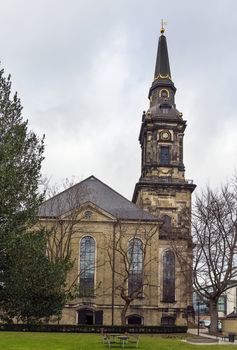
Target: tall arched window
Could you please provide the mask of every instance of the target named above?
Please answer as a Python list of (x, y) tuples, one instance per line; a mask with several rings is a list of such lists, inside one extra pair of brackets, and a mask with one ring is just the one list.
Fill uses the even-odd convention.
[(130, 240), (128, 246), (128, 255), (129, 267), (128, 288), (128, 292), (131, 296), (132, 293), (137, 293), (141, 295), (142, 294), (143, 278), (143, 244), (141, 240), (136, 238)]
[(92, 296), (94, 293), (94, 285), (95, 263), (95, 241), (92, 237), (88, 236), (86, 236), (81, 239), (80, 248), (80, 267), (79, 286), (80, 296)]
[(175, 300), (175, 256), (173, 252), (169, 250), (164, 253), (163, 258), (163, 302), (174, 302)]

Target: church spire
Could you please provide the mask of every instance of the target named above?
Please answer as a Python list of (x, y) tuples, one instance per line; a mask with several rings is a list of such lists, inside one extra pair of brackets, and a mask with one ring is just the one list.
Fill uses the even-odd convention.
[(166, 38), (164, 34), (165, 29), (164, 28), (164, 22), (162, 21), (161, 31), (160, 29), (161, 34), (158, 41), (158, 45), (155, 68), (154, 79), (151, 86), (149, 93), (149, 100), (152, 95), (156, 95), (156, 90), (160, 91), (161, 88), (166, 88), (173, 91), (173, 95), (174, 93), (175, 95), (176, 89), (173, 82), (171, 78), (171, 73), (170, 68), (168, 51), (167, 42)]
[[(188, 197), (196, 186), (185, 180), (185, 169), (183, 159), (183, 139), (186, 126), (186, 122), (183, 117), (176, 107), (175, 98), (176, 89), (171, 78), (168, 51), (166, 39), (162, 21), (161, 34), (159, 38), (155, 70), (155, 76), (149, 91), (150, 106), (147, 112), (143, 113), (142, 122), (139, 138), (142, 150), (142, 162), (141, 177), (135, 188), (133, 201), (146, 208), (145, 201), (155, 193), (156, 198), (152, 199), (147, 208), (151, 212), (155, 214), (172, 212), (173, 209), (177, 207), (176, 203), (170, 204), (173, 200), (167, 201), (164, 199), (160, 200), (159, 195), (164, 189), (164, 196), (168, 196), (168, 192), (171, 200), (173, 191), (179, 192), (180, 199), (182, 191), (186, 191)], [(154, 209), (150, 208), (154, 203)], [(178, 221), (178, 217), (174, 220)]]
[(162, 27), (161, 31), (161, 35), (159, 38), (157, 54), (155, 70), (154, 79), (165, 78), (171, 79), (170, 67), (169, 63), (168, 50), (167, 45), (166, 38), (163, 33), (164, 33), (164, 28)]

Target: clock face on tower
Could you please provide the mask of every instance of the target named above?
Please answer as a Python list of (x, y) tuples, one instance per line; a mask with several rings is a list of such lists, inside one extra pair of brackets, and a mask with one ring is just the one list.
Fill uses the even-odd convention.
[(167, 130), (163, 131), (160, 133), (160, 139), (166, 141), (170, 141), (171, 139), (171, 135), (169, 131)]

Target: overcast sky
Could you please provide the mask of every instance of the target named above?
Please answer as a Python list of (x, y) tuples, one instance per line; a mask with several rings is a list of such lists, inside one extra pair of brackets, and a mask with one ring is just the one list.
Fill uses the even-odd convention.
[(140, 147), (138, 140), (142, 111), (149, 108), (147, 96), (153, 77), (161, 17), (168, 22), (166, 32), (172, 77), (177, 89), (176, 103), (188, 125), (185, 133), (184, 156), (187, 179), (193, 179), (200, 189), (208, 183), (216, 186), (230, 177), (237, 165), (236, 153), (237, 147), (237, 18), (237, 0), (198, 1), (184, 0), (174, 1), (142, 0), (0, 0), (1, 15), (0, 28), (0, 59), (6, 74), (12, 73), (13, 90), (17, 90), (24, 107), (24, 117), (29, 119), (29, 125), (37, 134), (46, 136), (46, 147), (43, 174), (52, 177), (52, 182), (60, 182), (62, 178), (74, 176), (80, 180), (94, 175), (130, 199), (140, 175)]

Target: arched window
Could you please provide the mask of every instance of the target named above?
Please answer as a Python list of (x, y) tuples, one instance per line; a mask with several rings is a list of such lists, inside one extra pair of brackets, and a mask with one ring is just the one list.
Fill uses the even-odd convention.
[(144, 322), (142, 322), (142, 317), (139, 315), (130, 315), (128, 316), (127, 317), (127, 324), (132, 325), (140, 325)]
[(169, 250), (164, 253), (163, 258), (163, 302), (174, 302), (175, 300), (175, 256), (173, 252)]
[(94, 284), (95, 262), (95, 241), (92, 237), (88, 236), (86, 236), (81, 239), (80, 248), (80, 265), (79, 286), (80, 296), (92, 296), (94, 293)]
[(99, 324), (102, 325), (103, 323), (103, 311), (101, 310), (96, 310), (89, 307), (84, 307), (86, 308), (81, 308), (77, 311), (78, 315), (78, 324), (87, 325), (95, 325)]
[(163, 316), (161, 319), (161, 325), (175, 325), (175, 317), (171, 316)]
[(128, 246), (128, 255), (129, 267), (128, 288), (128, 294), (130, 295), (137, 292), (137, 296), (141, 295), (142, 291), (143, 281), (143, 244), (141, 240), (136, 238), (135, 238), (131, 240), (130, 239)]
[(161, 219), (163, 222), (161, 228), (161, 233), (165, 234), (169, 234), (171, 231), (171, 217), (166, 214), (162, 216), (161, 215)]

